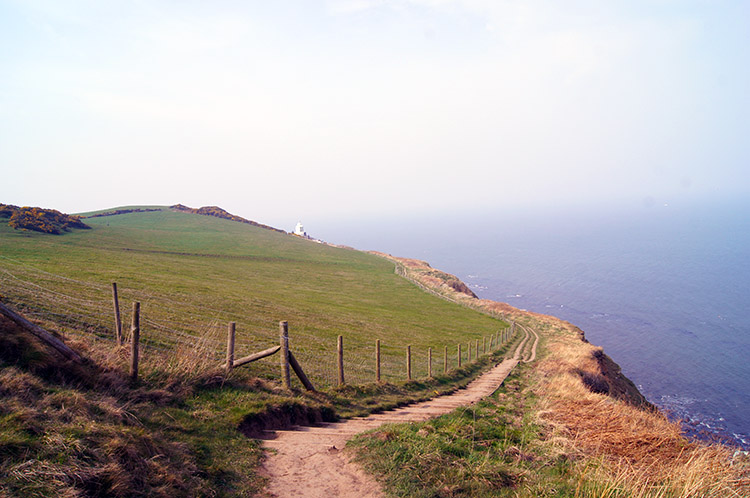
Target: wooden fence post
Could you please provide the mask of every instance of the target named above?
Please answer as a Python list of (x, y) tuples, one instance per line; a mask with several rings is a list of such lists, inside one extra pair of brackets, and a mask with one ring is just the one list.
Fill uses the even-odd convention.
[(428, 349), (428, 378), (432, 378), (433, 377), (432, 372), (432, 349), (430, 346)]
[(140, 324), (139, 326), (140, 318), (140, 302), (133, 302), (133, 312), (131, 332), (131, 358), (130, 373), (131, 379), (135, 382), (138, 378), (139, 354), (139, 346)]
[(230, 322), (228, 325), (227, 347), (226, 358), (226, 368), (227, 372), (231, 371), (234, 365), (235, 339), (236, 322)]
[(314, 387), (305, 374), (297, 360), (290, 349), (288, 352), (289, 363), (295, 373), (305, 388), (309, 391), (315, 392)]
[(291, 384), (289, 360), (289, 348), (288, 325), (288, 321), (279, 321), (280, 335), (280, 360), (281, 372), (283, 387), (286, 389), (291, 389)]
[(479, 355), (479, 341), (480, 340), (476, 339), (475, 344), (475, 359), (478, 359)]
[(55, 336), (42, 328), (30, 322), (24, 317), (0, 302), (0, 314), (6, 317), (14, 322), (25, 330), (32, 334), (66, 358), (79, 363), (85, 362), (85, 359)]
[(483, 336), (482, 347), (482, 353), (485, 354), (486, 352), (486, 336)]
[(343, 336), (339, 334), (337, 341), (337, 354), (338, 376), (338, 385), (343, 385), (345, 382), (344, 376), (344, 372), (343, 353), (344, 353), (343, 346)]
[(448, 369), (448, 347), (446, 346), (444, 346), (444, 374), (447, 373)]
[(376, 342), (375, 359), (376, 363), (376, 367), (375, 371), (376, 375), (376, 382), (381, 382), (381, 360), (380, 343), (380, 339), (377, 339)]
[(113, 304), (115, 317), (115, 332), (117, 343), (120, 347), (123, 344), (122, 327), (117, 287), (117, 283), (112, 283), (113, 300)]
[[(256, 353), (250, 355), (233, 361), (233, 369), (244, 365), (258, 360), (272, 355), (280, 351), (282, 345), (278, 345), (260, 352)], [(226, 366), (223, 362), (221, 366)]]
[(462, 359), (461, 344), (458, 344), (457, 348), (458, 354), (457, 352), (458, 364), (458, 368), (461, 368), (462, 364)]
[(412, 378), (411, 365), (411, 345), (407, 345), (406, 357), (407, 369), (407, 380), (411, 380)]
[(467, 360), (470, 364), (472, 358), (471, 349), (471, 342), (470, 340), (467, 344), (468, 348), (468, 356)]

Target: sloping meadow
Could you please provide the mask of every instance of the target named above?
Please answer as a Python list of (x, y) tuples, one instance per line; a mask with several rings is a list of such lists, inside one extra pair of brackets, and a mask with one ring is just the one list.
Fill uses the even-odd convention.
[[(169, 368), (188, 370), (218, 365), (225, 352), (227, 323), (236, 321), (238, 357), (271, 347), (279, 342), (279, 321), (289, 321), (290, 347), (316, 386), (335, 384), (336, 339), (343, 335), (348, 383), (361, 383), (374, 381), (374, 340), (381, 339), (383, 380), (404, 380), (405, 346), (412, 345), (414, 378), (425, 377), (427, 348), (442, 355), (445, 345), (453, 355), (457, 344), (485, 339), (507, 325), (503, 322), (429, 295), (394, 273), (394, 263), (362, 252), (329, 246), (270, 230), (226, 220), (150, 206), (140, 211), (84, 219), (93, 229), (52, 237), (29, 233), (15, 233), (7, 227), (0, 227), (0, 289), (6, 301), (66, 334), (88, 333), (102, 342), (114, 341), (112, 282), (117, 282), (125, 334), (129, 329), (132, 302), (141, 302), (141, 339), (146, 348), (143, 356), (144, 369), (155, 372)], [(247, 367), (256, 374), (273, 380), (277, 375), (277, 360), (272, 357)], [(194, 361), (179, 365), (176, 359), (160, 358), (159, 351), (181, 349)]]

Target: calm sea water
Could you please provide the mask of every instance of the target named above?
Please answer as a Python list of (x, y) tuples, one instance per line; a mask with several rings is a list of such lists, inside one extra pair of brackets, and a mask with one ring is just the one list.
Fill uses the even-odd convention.
[(507, 302), (517, 307), (550, 314), (569, 321), (583, 329), (590, 342), (602, 346), (650, 401), (685, 421), (686, 430), (694, 434), (725, 437), (750, 450), (750, 230), (750, 202), (686, 206), (640, 207), (614, 215), (582, 210), (531, 214), (517, 213), (449, 217), (329, 223), (318, 227), (309, 222), (308, 231), (324, 240), (421, 259), (462, 278), (481, 297)]

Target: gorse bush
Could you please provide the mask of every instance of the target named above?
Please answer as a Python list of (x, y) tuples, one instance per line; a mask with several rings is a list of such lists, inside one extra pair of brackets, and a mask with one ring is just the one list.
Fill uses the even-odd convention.
[(0, 218), (9, 218), (8, 225), (17, 230), (30, 230), (45, 233), (58, 235), (73, 228), (82, 229), (91, 228), (81, 221), (80, 217), (68, 215), (55, 210), (39, 208), (40, 207), (21, 207), (10, 205), (0, 204)]

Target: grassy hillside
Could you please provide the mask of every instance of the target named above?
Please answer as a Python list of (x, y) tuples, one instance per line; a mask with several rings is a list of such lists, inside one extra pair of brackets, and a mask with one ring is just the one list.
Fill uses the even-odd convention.
[[(16, 232), (2, 225), (0, 231), (0, 285), (6, 298), (54, 320), (55, 314), (80, 315), (83, 325), (105, 337), (112, 328), (110, 282), (118, 283), (125, 312), (134, 300), (141, 301), (144, 320), (141, 337), (164, 346), (187, 336), (187, 342), (199, 340), (214, 346), (217, 359), (222, 356), (225, 323), (237, 321), (239, 355), (267, 348), (278, 341), (278, 321), (289, 320), (292, 345), (303, 366), (307, 363), (318, 383), (332, 382), (336, 336), (344, 335), (347, 359), (351, 361), (351, 381), (372, 379), (371, 353), (376, 338), (381, 339), (385, 360), (384, 375), (393, 380), (403, 377), (403, 347), (412, 343), (415, 355), (424, 354), (428, 346), (436, 349), (487, 337), (505, 325), (498, 320), (431, 296), (394, 273), (394, 263), (357, 251), (337, 248), (237, 222), (165, 209), (85, 219), (92, 229), (52, 238), (41, 234)], [(274, 377), (276, 370), (260, 364), (250, 367), (262, 375)], [(416, 375), (423, 375), (427, 367), (421, 362), (415, 363)], [(264, 365), (276, 365), (271, 358)]]
[[(62, 362), (9, 321), (0, 319), (0, 496), (247, 496), (259, 491), (264, 479), (255, 472), (263, 454), (258, 441), (246, 438), (269, 426), (359, 414), (457, 388), (489, 364), (489, 355), (431, 380), (426, 380), (426, 347), (435, 349), (435, 368), (442, 364), (442, 345), (468, 344), (497, 332), (506, 323), (429, 294), (394, 273), (394, 264), (377, 256), (324, 245), (243, 223), (151, 206), (122, 208), (143, 211), (85, 219), (92, 229), (56, 235), (18, 231), (0, 224), (0, 299), (60, 336), (95, 362), (78, 368)], [(238, 356), (278, 344), (278, 321), (289, 320), (292, 351), (321, 392), (285, 391), (279, 388), (277, 356), (237, 369), (229, 376), (218, 366), (225, 352), (227, 321), (237, 322)], [(132, 384), (127, 377), (128, 346), (117, 346), (113, 338), (111, 283), (118, 282), (125, 331), (129, 329), (129, 310), (134, 300), (141, 303), (142, 366), (140, 383)], [(347, 386), (334, 388), (336, 335), (344, 335)], [(382, 340), (384, 384), (372, 384), (374, 339)], [(404, 349), (412, 344), (414, 381), (404, 382)]]

